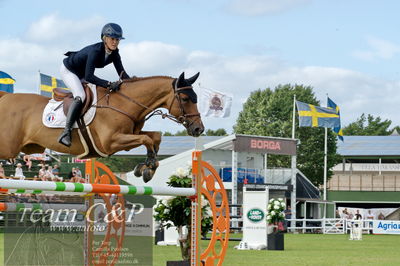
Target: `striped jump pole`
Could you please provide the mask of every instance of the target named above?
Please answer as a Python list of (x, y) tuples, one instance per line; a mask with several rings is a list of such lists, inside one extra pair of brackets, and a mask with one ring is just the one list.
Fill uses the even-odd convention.
[(14, 180), (0, 179), (0, 190), (13, 189), (11, 193), (28, 193), (27, 191), (31, 192), (35, 194), (46, 192), (48, 191), (53, 192), (98, 193), (137, 195), (149, 195), (172, 196), (194, 196), (196, 192), (194, 188), (159, 187), (145, 186), (122, 185), (100, 184), (74, 183), (63, 182), (41, 181)]

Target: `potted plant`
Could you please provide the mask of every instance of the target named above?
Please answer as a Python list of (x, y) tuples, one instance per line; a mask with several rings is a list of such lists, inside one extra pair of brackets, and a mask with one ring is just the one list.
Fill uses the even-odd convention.
[[(175, 197), (172, 197), (166, 200), (160, 200), (155, 208), (155, 220), (159, 222), (162, 228), (168, 228), (172, 226), (176, 226), (179, 236), (179, 242), (182, 258), (183, 261), (173, 262), (168, 262), (167, 265), (189, 265), (191, 244), (190, 237), (192, 228), (191, 227), (191, 202), (190, 198), (182, 196)], [(174, 187), (183, 187), (187, 188), (192, 187), (192, 183), (191, 168), (185, 168), (179, 167), (169, 178), (168, 185)], [(201, 200), (202, 204), (201, 217), (202, 215), (201, 230), (202, 237), (205, 237), (207, 233), (212, 227), (212, 218), (210, 215), (210, 208), (208, 203), (203, 196)], [(184, 234), (183, 227), (187, 227), (187, 234)]]
[(284, 234), (281, 232), (284, 230), (283, 223), (285, 217), (284, 212), (286, 205), (282, 198), (273, 199), (273, 198), (269, 201), (267, 209), (268, 211), (267, 220), (268, 224), (268, 228), (272, 228), (271, 232), (268, 235), (267, 239), (268, 244), (267, 246), (268, 250), (284, 250)]

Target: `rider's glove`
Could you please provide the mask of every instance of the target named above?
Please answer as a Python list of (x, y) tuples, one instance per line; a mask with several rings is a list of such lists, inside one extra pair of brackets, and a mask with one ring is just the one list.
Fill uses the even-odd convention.
[(108, 87), (109, 90), (113, 92), (118, 91), (122, 82), (120, 81), (117, 81), (113, 82), (109, 82)]

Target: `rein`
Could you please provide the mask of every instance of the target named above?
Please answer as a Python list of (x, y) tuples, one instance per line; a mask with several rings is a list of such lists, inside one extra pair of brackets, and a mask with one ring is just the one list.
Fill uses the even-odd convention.
[[(174, 97), (168, 109), (168, 113), (164, 113), (164, 112), (158, 109), (154, 109), (147, 106), (133, 99), (119, 91), (114, 92), (127, 100), (148, 110), (151, 112), (144, 120), (145, 121), (149, 120), (153, 116), (160, 115), (163, 119), (167, 118), (179, 124), (183, 124), (185, 127), (189, 127), (194, 121), (188, 122), (187, 118), (196, 116), (200, 116), (200, 113), (186, 114), (183, 106), (181, 98), (179, 96), (182, 90), (188, 89), (192, 89), (192, 86), (187, 86), (178, 88), (176, 87), (177, 83), (175, 78), (173, 89), (174, 89)], [(109, 105), (109, 98), (111, 93), (109, 90), (106, 94), (97, 100), (96, 104), (92, 105), (93, 107), (100, 108), (108, 108), (115, 111), (120, 113), (126, 116), (132, 120), (132, 122), (136, 122), (135, 117), (120, 109), (116, 107)], [(179, 104), (179, 108), (181, 113), (179, 117), (173, 115), (169, 113), (175, 100), (177, 100)], [(107, 105), (99, 105), (98, 102), (105, 97), (107, 98)]]

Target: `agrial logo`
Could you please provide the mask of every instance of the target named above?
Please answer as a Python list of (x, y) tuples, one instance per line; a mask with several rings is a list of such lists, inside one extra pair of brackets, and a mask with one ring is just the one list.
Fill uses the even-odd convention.
[(262, 210), (257, 208), (253, 208), (248, 211), (247, 216), (248, 219), (253, 222), (260, 222), (264, 219), (265, 215), (263, 211)]

